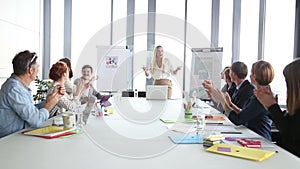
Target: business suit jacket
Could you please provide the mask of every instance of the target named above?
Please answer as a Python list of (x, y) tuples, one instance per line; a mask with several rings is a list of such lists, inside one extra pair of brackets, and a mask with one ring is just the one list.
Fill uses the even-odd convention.
[(233, 82), (231, 86), (228, 88), (227, 92), (230, 96), (231, 98), (234, 93), (236, 89), (236, 84)]
[(228, 117), (235, 125), (243, 125), (260, 135), (271, 141), (272, 140), (271, 135), (271, 127), (272, 121), (269, 117), (268, 114), (269, 114), (267, 110), (264, 107), (257, 99), (253, 94), (248, 100), (245, 104), (245, 105), (238, 114), (233, 111), (231, 111)]
[(243, 107), (249, 98), (254, 95), (253, 92), (254, 86), (247, 80), (245, 80), (237, 91), (236, 89), (235, 91), (231, 97), (231, 99), (232, 103), (233, 103), (237, 106), (241, 108), (242, 107)]

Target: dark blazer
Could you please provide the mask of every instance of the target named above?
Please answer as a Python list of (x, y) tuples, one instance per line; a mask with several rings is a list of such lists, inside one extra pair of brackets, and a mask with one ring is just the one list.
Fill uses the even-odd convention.
[(236, 87), (235, 83), (232, 83), (230, 87), (227, 83), (222, 87), (221, 92), (225, 92), (223, 93), (228, 92), (229, 96), (231, 97), (236, 89)]
[(277, 128), (280, 132), (281, 137), (281, 141), (283, 148), (284, 148), (299, 157), (300, 157), (300, 109), (297, 110), (293, 116), (289, 116), (286, 112), (281, 110), (278, 104), (273, 104), (269, 109), (270, 114)]
[(241, 107), (242, 109), (238, 114), (233, 111), (231, 111), (228, 117), (235, 125), (244, 125), (248, 128), (260, 135), (271, 141), (272, 140), (271, 135), (271, 128), (272, 120), (269, 118), (268, 114), (269, 114), (267, 110), (264, 107), (257, 99), (253, 94), (248, 100), (245, 104), (244, 107)]
[(247, 80), (245, 80), (237, 91), (236, 89), (235, 91), (231, 97), (232, 103), (233, 103), (237, 106), (241, 108), (242, 108), (250, 97), (254, 95), (253, 92), (254, 86)]
[(239, 89), (235, 91), (231, 98), (232, 102), (237, 106), (243, 110), (238, 114), (233, 111), (230, 112), (228, 118), (236, 125), (243, 125), (269, 140), (271, 140), (271, 125), (272, 121), (270, 119), (267, 115), (267, 112), (263, 106), (256, 98), (253, 93), (254, 86), (247, 80), (245, 80), (242, 84)]
[(227, 89), (227, 91), (230, 96), (231, 98), (236, 89), (236, 84), (233, 82), (231, 86)]

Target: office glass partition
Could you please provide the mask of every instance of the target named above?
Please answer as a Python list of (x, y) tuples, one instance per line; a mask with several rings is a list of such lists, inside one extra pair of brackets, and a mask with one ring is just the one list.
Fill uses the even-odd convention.
[(134, 23), (134, 30), (135, 34), (134, 39), (134, 43), (133, 64), (133, 89), (136, 89), (140, 91), (145, 91), (146, 79), (145, 75), (142, 69), (142, 66), (146, 66), (147, 62), (146, 63), (147, 55), (147, 37), (148, 17), (148, 0), (138, 0), (140, 1), (135, 1), (135, 15), (138, 15), (140, 19), (136, 18), (135, 22)]
[[(250, 72), (251, 68), (251, 67), (253, 63), (257, 61), (258, 45), (258, 38), (259, 18), (259, 1), (261, 0), (247, 0), (241, 2), (241, 18), (240, 39), (240, 56), (239, 60), (245, 63), (246, 63)], [(251, 73), (248, 73), (248, 79), (250, 74)]]
[[(83, 49), (87, 43), (95, 34), (97, 32), (105, 27), (108, 27), (110, 23), (110, 19), (111, 5), (110, 1), (87, 0), (77, 0), (72, 2), (72, 60), (74, 63), (74, 67), (76, 64), (79, 56)], [(109, 37), (110, 36), (101, 38), (101, 45), (109, 45), (110, 40)]]
[(231, 65), (232, 51), (232, 31), (233, 11), (233, 0), (228, 0), (224, 1), (220, 1), (220, 5), (219, 30), (219, 47), (223, 47), (223, 52), (222, 67), (228, 66)]
[(274, 66), (275, 72), (275, 77), (271, 85), (273, 92), (279, 95), (279, 104), (286, 104), (286, 91), (285, 80), (282, 72), (285, 66), (293, 60), (294, 35), (295, 17), (295, 4), (296, 4), (295, 0), (291, 0), (287, 1), (283, 0), (273, 0), (266, 4), (266, 22), (265, 33), (266, 31), (265, 38), (265, 52), (264, 56), (265, 56), (264, 60), (268, 61)]
[(64, 16), (64, 1), (51, 1), (51, 35), (50, 40), (51, 38), (50, 45), (50, 66), (55, 63), (61, 58), (63, 57), (64, 51)]
[[(113, 0), (113, 21), (115, 22), (121, 19), (123, 19), (127, 17), (127, 0)], [(113, 27), (113, 37), (112, 41), (113, 41), (112, 45), (122, 46), (126, 46), (126, 31), (127, 25), (125, 24), (123, 28), (118, 28), (114, 26)], [(117, 37), (124, 37), (124, 39), (120, 40), (119, 38), (115, 38)], [(117, 34), (119, 35), (114, 35)]]

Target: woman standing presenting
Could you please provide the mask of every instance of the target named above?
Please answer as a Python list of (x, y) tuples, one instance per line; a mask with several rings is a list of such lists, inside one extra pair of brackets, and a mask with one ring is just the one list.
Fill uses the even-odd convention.
[(163, 52), (163, 47), (159, 45), (157, 46), (156, 46), (150, 67), (150, 68), (149, 72), (146, 67), (143, 67), (143, 69), (147, 78), (149, 78), (153, 77), (154, 81), (154, 85), (168, 85), (168, 98), (171, 98), (172, 93), (172, 89), (171, 74), (177, 74), (177, 72), (182, 68), (180, 67), (175, 68), (177, 69), (173, 69), (173, 67), (168, 58), (164, 57)]

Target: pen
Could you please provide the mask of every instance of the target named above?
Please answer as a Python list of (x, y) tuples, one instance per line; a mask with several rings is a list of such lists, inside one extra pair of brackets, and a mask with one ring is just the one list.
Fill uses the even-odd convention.
[(230, 131), (226, 132), (219, 132), (222, 134), (242, 134), (242, 132), (237, 132)]
[(207, 122), (204, 124), (211, 125), (223, 125), (223, 123), (221, 122)]

